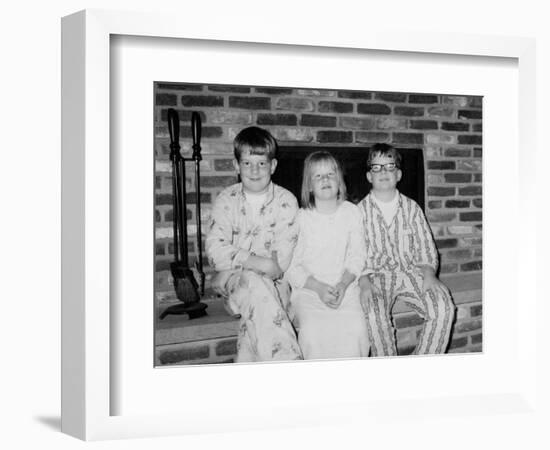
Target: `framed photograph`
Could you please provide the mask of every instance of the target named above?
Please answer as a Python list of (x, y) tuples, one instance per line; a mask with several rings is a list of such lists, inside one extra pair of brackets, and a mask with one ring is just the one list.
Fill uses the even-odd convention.
[[(534, 189), (521, 149), (536, 147), (530, 128), (535, 114), (534, 43), (529, 39), (435, 33), (421, 34), (374, 30), (328, 37), (315, 26), (307, 36), (291, 32), (282, 37), (273, 29), (236, 33), (228, 26), (207, 34), (198, 22), (185, 27), (168, 15), (85, 11), (63, 18), (63, 266), (62, 431), (85, 440), (243, 430), (340, 422), (391, 421), (409, 415), (433, 416), (434, 407), (443, 417), (533, 412), (536, 391), (536, 353), (529, 351), (536, 342), (535, 318), (526, 313), (535, 309), (536, 287), (525, 282), (531, 269), (517, 262), (535, 258), (533, 201), (524, 201)], [(300, 198), (303, 159), (313, 151), (326, 150), (341, 162), (350, 202), (357, 203), (368, 193), (366, 154), (375, 143), (392, 144), (403, 157), (400, 189), (419, 204), (428, 220), (440, 256), (440, 279), (449, 287), (456, 309), (446, 355), (434, 357), (355, 358), (269, 363), (235, 364), (239, 318), (228, 313), (212, 288), (213, 268), (200, 250), (215, 199), (222, 190), (238, 182), (232, 143), (241, 130), (255, 125), (269, 131), (279, 143), (278, 166), (271, 179)], [(422, 322), (413, 306), (398, 302), (393, 311), (398, 355), (409, 355), (422, 337)], [(208, 314), (192, 316), (176, 293), (171, 265), (183, 253), (201, 303)], [(179, 250), (174, 193), (183, 187), (185, 243)], [(171, 159), (174, 143), (179, 144), (184, 172), (178, 189)], [(502, 258), (502, 242), (506, 242), (510, 258)], [(169, 123), (170, 110), (177, 112), (178, 121)], [(180, 133), (174, 140), (174, 123)]]
[[(295, 286), (286, 302), (305, 359), (367, 357), (371, 340), (371, 356), (389, 356), (393, 342), (379, 328), (397, 329), (397, 354), (481, 352), (482, 348), (482, 135), (483, 97), (477, 96), (395, 92), (378, 92), (308, 87), (232, 85), (157, 81), (154, 86), (155, 130), (155, 256), (155, 365), (232, 363), (237, 360), (238, 337), (244, 323), (267, 335), (256, 320), (242, 319), (243, 312), (233, 314), (224, 308), (224, 299), (211, 288), (217, 270), (209, 263), (223, 264), (215, 254), (240, 243), (247, 252), (254, 247), (246, 233), (255, 233), (262, 239), (258, 226), (271, 220), (245, 225), (240, 213), (231, 213), (232, 233), (209, 226), (215, 200), (223, 190), (247, 187), (235, 169), (234, 141), (239, 133), (267, 131), (279, 142), (271, 182), (290, 191), (304, 209), (302, 194), (304, 159), (313, 152), (326, 151), (338, 162), (346, 189), (346, 200), (367, 212), (372, 183), (367, 180), (369, 148), (393, 145), (401, 158), (395, 177), (399, 192), (415, 202), (426, 216), (433, 236), (426, 235), (437, 248), (439, 278), (448, 286), (452, 296), (438, 298), (432, 311), (424, 304), (431, 299), (413, 300), (406, 288), (396, 289), (403, 281), (393, 281), (391, 324), (383, 324), (384, 310), (372, 311), (372, 321), (366, 321), (353, 283), (341, 307), (331, 308)], [(393, 252), (382, 250), (400, 242), (404, 249), (402, 267), (412, 267), (406, 262), (431, 245), (417, 233), (416, 238), (393, 239), (395, 233), (406, 232), (409, 220), (394, 224), (391, 217), (383, 227), (370, 214), (363, 227), (374, 244), (381, 232), (385, 241), (371, 247), (369, 257), (372, 264), (387, 272), (397, 261), (384, 259)], [(345, 248), (348, 238), (331, 216), (331, 232), (318, 242), (309, 239), (312, 254), (320, 279), (331, 280), (326, 267), (335, 267), (334, 276), (339, 278), (343, 265), (335, 261), (339, 240), (333, 235), (342, 235)], [(180, 206), (174, 203), (178, 174), (174, 151), (174, 132), (178, 129), (184, 196)], [(299, 269), (294, 257), (285, 278), (292, 281)], [(177, 292), (176, 283), (192, 283), (191, 293)], [(311, 230), (313, 235), (326, 229), (322, 217), (312, 213), (322, 228)], [(175, 273), (174, 267), (187, 267), (189, 280)], [(203, 253), (205, 237), (210, 258)], [(277, 288), (283, 299), (285, 285)], [(409, 268), (395, 273), (414, 273)], [(327, 254), (327, 264), (319, 264)], [(170, 112), (175, 122), (169, 123)], [(347, 258), (355, 258), (349, 250)], [(327, 326), (335, 331), (327, 334)]]

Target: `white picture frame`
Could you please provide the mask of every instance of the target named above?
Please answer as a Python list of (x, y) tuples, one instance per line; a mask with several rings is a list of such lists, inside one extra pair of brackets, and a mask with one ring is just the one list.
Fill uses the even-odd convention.
[[(63, 18), (62, 155), (62, 226), (62, 430), (66, 433), (87, 440), (171, 435), (192, 433), (230, 431), (328, 423), (345, 420), (357, 425), (370, 420), (398, 421), (411, 414), (434, 419), (431, 408), (436, 408), (441, 416), (496, 415), (506, 412), (519, 415), (538, 414), (543, 406), (537, 404), (537, 377), (536, 328), (529, 312), (536, 310), (536, 288), (523, 283), (522, 300), (514, 325), (519, 330), (511, 341), (517, 371), (497, 393), (471, 392), (459, 397), (419, 392), (389, 396), (387, 400), (364, 401), (335, 403), (328, 395), (326, 402), (306, 400), (303, 406), (281, 403), (260, 405), (253, 414), (226, 402), (215, 405), (192, 405), (196, 413), (216, 409), (206, 422), (203, 415), (188, 412), (123, 414), (113, 415), (112, 395), (118, 384), (113, 381), (111, 369), (113, 358), (111, 337), (117, 324), (112, 322), (110, 269), (111, 253), (110, 227), (111, 223), (110, 198), (114, 174), (110, 171), (110, 109), (111, 105), (110, 76), (110, 40), (113, 35), (307, 46), (340, 49), (363, 49), (421, 54), (439, 54), (510, 58), (518, 61), (518, 81), (519, 141), (516, 149), (535, 148), (535, 45), (533, 39), (440, 33), (402, 33), (372, 29), (327, 36), (321, 28), (310, 28), (307, 35), (287, 29), (283, 35), (273, 27), (254, 26), (243, 30), (219, 23), (214, 32), (202, 27), (200, 21), (189, 21), (183, 28), (181, 21), (169, 15), (88, 10)], [(513, 196), (523, 220), (518, 226), (523, 243), (512, 244), (519, 261), (536, 259), (536, 235), (525, 231), (534, 226), (534, 200), (518, 201), (534, 198), (535, 184), (524, 175), (529, 169), (527, 159), (517, 158), (519, 166), (518, 196)], [(289, 366), (265, 364), (254, 368), (246, 366), (233, 367), (233, 377), (285, 376)], [(301, 376), (315, 377), (321, 363), (300, 366)], [(528, 278), (531, 267), (517, 264), (517, 285)], [(338, 363), (338, 370), (360, 370), (357, 360)], [(503, 353), (496, 342), (480, 358), (489, 358), (492, 352)], [(386, 371), (400, 365), (396, 359), (384, 361)], [(448, 366), (461, 366), (460, 358), (446, 358)], [(324, 365), (328, 371), (337, 364)], [(188, 374), (178, 368), (181, 378)], [(218, 376), (210, 371), (205, 378)]]

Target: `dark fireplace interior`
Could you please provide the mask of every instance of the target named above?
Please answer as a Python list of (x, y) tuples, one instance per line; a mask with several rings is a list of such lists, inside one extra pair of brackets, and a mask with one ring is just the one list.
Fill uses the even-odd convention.
[[(342, 166), (348, 194), (348, 200), (357, 204), (370, 190), (370, 185), (366, 178), (366, 162), (368, 150), (364, 148), (344, 147), (322, 147), (322, 150), (328, 151), (338, 159)], [(312, 152), (321, 149), (317, 147), (296, 146), (280, 146), (278, 152), (278, 165), (273, 177), (273, 181), (289, 190), (300, 200), (300, 195), (302, 180), (303, 163), (307, 155)], [(424, 211), (425, 202), (424, 165), (422, 149), (406, 148), (399, 148), (402, 158), (402, 169), (403, 175), (398, 187), (401, 192), (416, 201)]]

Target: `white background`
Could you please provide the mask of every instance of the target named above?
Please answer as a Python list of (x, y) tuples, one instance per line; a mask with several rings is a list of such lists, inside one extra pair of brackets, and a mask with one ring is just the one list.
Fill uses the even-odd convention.
[[(23, 1), (4, 7), (0, 19), (2, 67), (0, 71), (2, 94), (1, 120), (2, 164), (1, 188), (3, 212), (1, 229), (2, 275), (1, 297), (4, 306), (0, 328), (2, 347), (2, 371), (0, 387), (1, 419), (0, 445), (4, 448), (80, 448), (86, 445), (104, 448), (147, 448), (162, 446), (208, 449), (221, 448), (292, 448), (305, 445), (320, 448), (348, 447), (469, 448), (538, 448), (548, 444), (542, 416), (536, 418), (507, 416), (434, 420), (424, 424), (407, 417), (398, 425), (357, 428), (339, 424), (331, 427), (156, 439), (86, 444), (59, 433), (60, 296), (60, 17), (84, 8), (154, 10), (152, 1), (90, 1), (39, 2)], [(333, 2), (326, 6), (313, 3), (311, 9), (294, 1), (279, 0), (262, 11), (260, 2), (233, 1), (221, 7), (209, 1), (196, 6), (174, 2), (155, 2), (156, 10), (179, 10), (183, 25), (198, 16), (215, 29), (216, 20), (228, 20), (231, 13), (248, 4), (240, 18), (256, 14), (266, 20), (281, 23), (281, 33), (288, 26), (305, 28), (317, 16), (327, 22), (327, 32), (337, 33), (339, 27), (365, 27), (387, 19), (389, 28), (400, 27), (412, 30), (441, 31), (538, 37), (539, 161), (532, 152), (525, 156), (533, 161), (533, 174), (544, 178), (549, 157), (542, 152), (549, 113), (541, 106), (550, 104), (548, 86), (541, 82), (550, 79), (550, 32), (544, 31), (548, 15), (541, 6), (544, 2), (524, 1), (507, 6), (502, 2), (465, 0), (451, 4), (439, 1), (392, 1), (383, 6), (362, 1), (339, 1), (337, 11)], [(540, 332), (539, 352), (548, 352), (548, 334)], [(548, 239), (540, 233), (540, 246), (548, 249)], [(539, 256), (538, 270), (541, 275), (543, 258)], [(540, 226), (548, 214), (541, 211)], [(541, 196), (541, 205), (548, 205), (547, 198)], [(541, 391), (548, 406), (548, 393)], [(215, 13), (217, 18), (205, 19)]]

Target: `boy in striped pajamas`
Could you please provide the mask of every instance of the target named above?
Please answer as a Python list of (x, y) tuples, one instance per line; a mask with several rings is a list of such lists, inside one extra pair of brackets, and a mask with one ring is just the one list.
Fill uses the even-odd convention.
[(372, 185), (371, 191), (358, 205), (362, 213), (366, 232), (367, 262), (364, 274), (359, 281), (361, 292), (360, 298), (367, 320), (372, 356), (382, 356), (397, 355), (394, 329), (392, 324), (391, 311), (396, 299), (400, 298), (425, 320), (418, 340), (414, 354), (432, 354), (446, 352), (455, 312), (455, 308), (448, 289), (436, 276), (438, 265), (438, 255), (430, 228), (422, 211), (416, 202), (400, 193), (396, 187), (402, 176), (400, 167), (401, 157), (395, 148), (387, 144), (376, 144), (369, 151), (367, 165), (367, 179)]

